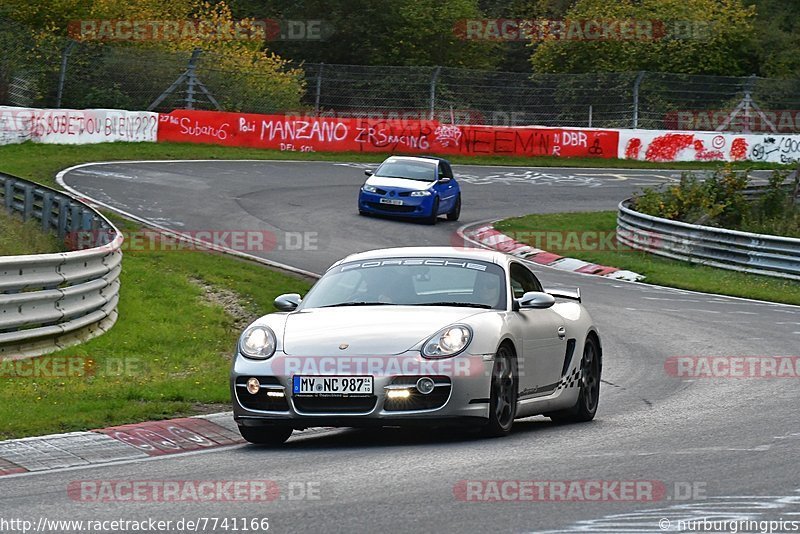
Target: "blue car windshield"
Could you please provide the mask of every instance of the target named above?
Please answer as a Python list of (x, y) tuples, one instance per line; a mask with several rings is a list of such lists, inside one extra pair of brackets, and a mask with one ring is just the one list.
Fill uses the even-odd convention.
[(391, 178), (401, 178), (431, 182), (436, 180), (436, 163), (421, 162), (404, 160), (394, 160), (390, 159), (381, 164), (375, 173), (375, 176)]
[(482, 261), (454, 258), (427, 258), (390, 258), (348, 263), (332, 268), (313, 287), (301, 304), (302, 309), (326, 307), (393, 305), (418, 306), (450, 306), (505, 310), (508, 292), (503, 269), (498, 265)]

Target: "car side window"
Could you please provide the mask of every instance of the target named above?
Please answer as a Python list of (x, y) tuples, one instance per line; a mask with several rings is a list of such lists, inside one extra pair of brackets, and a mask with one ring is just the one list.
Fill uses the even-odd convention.
[(439, 162), (439, 178), (453, 178), (452, 170), (449, 164), (445, 162)]
[(518, 263), (512, 263), (510, 269), (511, 286), (514, 298), (521, 298), (526, 292), (533, 291), (541, 292), (543, 290), (541, 285), (533, 273), (526, 267)]

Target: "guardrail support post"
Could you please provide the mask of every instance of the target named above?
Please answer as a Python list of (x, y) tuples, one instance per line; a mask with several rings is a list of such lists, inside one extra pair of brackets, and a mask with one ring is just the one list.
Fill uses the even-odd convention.
[(47, 232), (51, 229), (52, 224), (52, 214), (53, 196), (48, 192), (43, 193), (42, 208), (42, 216), (41, 220), (42, 226), (42, 231)]
[(34, 191), (33, 186), (27, 185), (23, 188), (24, 195), (23, 206), (22, 216), (23, 214), (23, 221), (29, 220), (32, 215), (33, 211), (33, 207)]

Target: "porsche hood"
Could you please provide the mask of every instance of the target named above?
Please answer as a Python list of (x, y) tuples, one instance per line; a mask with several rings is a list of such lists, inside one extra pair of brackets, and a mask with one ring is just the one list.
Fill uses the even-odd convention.
[[(484, 310), (434, 306), (427, 308), (388, 305), (382, 306), (315, 308), (292, 313), (287, 317), (283, 334), (283, 350), (289, 356), (318, 356), (336, 354), (367, 356), (392, 355), (403, 353), (450, 324), (461, 322)], [(339, 348), (346, 345), (345, 349)]]

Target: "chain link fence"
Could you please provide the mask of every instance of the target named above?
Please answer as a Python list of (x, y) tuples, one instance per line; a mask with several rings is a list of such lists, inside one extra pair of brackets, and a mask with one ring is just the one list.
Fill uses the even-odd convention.
[(524, 125), (791, 133), (800, 133), (800, 81), (741, 77), (704, 76), (646, 72), (573, 74), (534, 74), (420, 66), (416, 67), (300, 64), (299, 105), (288, 110), (262, 83), (269, 74), (257, 71), (224, 70), (212, 52), (180, 53), (118, 45), (81, 43), (62, 38), (33, 39), (13, 23), (0, 19), (0, 105), (169, 111), (176, 108), (205, 109), (259, 113), (304, 113), (322, 115), (436, 119), (459, 124)]

